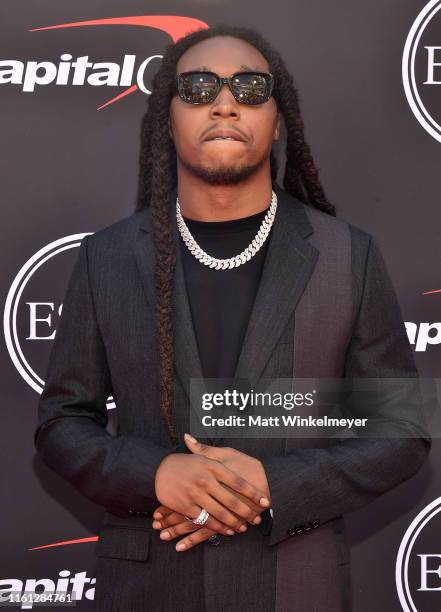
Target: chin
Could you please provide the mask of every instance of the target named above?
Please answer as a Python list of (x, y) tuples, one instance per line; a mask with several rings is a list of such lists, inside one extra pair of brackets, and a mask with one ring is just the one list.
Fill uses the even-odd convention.
[(208, 159), (193, 161), (181, 159), (182, 164), (190, 174), (211, 185), (232, 185), (237, 184), (247, 179), (255, 173), (266, 160), (265, 158), (257, 162), (244, 161), (241, 159), (234, 160), (232, 154), (226, 157), (222, 155), (221, 158), (208, 160)]

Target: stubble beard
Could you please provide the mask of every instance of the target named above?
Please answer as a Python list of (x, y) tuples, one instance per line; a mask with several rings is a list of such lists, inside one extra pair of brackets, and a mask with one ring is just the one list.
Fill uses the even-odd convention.
[(266, 162), (266, 158), (264, 157), (255, 164), (241, 164), (217, 166), (207, 166), (200, 164), (193, 164), (185, 160), (181, 160), (182, 165), (186, 168), (189, 173), (208, 184), (213, 186), (228, 185), (235, 185), (249, 178)]

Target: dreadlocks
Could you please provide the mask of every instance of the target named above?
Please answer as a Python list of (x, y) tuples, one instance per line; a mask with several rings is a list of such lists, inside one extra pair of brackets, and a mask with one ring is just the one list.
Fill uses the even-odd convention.
[[(174, 375), (174, 365), (172, 309), (173, 278), (176, 260), (176, 246), (173, 238), (171, 213), (169, 203), (171, 191), (177, 186), (177, 168), (176, 151), (168, 130), (169, 106), (175, 92), (176, 66), (183, 53), (198, 42), (217, 36), (233, 36), (251, 44), (264, 56), (274, 77), (274, 87), (272, 95), (284, 120), (286, 131), (286, 161), (283, 186), (290, 194), (307, 204), (334, 216), (337, 209), (326, 199), (310, 149), (304, 138), (304, 126), (300, 111), (298, 94), (292, 78), (281, 57), (255, 29), (220, 24), (207, 29), (201, 29), (188, 35), (166, 48), (160, 67), (152, 82), (152, 93), (148, 99), (146, 112), (142, 120), (139, 176), (136, 212), (150, 206), (156, 257), (155, 268), (155, 298), (156, 330), (159, 354), (159, 375), (161, 416), (173, 443), (177, 446), (179, 442), (172, 416)], [(270, 151), (270, 168), (272, 181), (276, 181), (278, 169), (276, 156)]]

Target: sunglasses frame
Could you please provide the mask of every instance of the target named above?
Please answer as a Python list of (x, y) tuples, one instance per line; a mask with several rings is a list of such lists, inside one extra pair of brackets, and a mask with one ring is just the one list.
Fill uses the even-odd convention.
[[(237, 102), (245, 105), (256, 106), (264, 103), (268, 101), (272, 94), (274, 85), (274, 77), (271, 73), (255, 71), (239, 71), (234, 73), (229, 77), (221, 77), (213, 71), (193, 70), (191, 71), (187, 71), (176, 75), (176, 80), (179, 97), (185, 102), (192, 105), (203, 105), (211, 103), (216, 99), (224, 84), (228, 84), (230, 91)], [(234, 76), (248, 74), (260, 76), (264, 76), (268, 85), (268, 90), (264, 100), (254, 104), (251, 104), (238, 99), (234, 91), (232, 83)], [(204, 102), (192, 102), (186, 99), (185, 99), (183, 91), (184, 83), (184, 76), (191, 74), (199, 74), (207, 74), (215, 76), (217, 83), (217, 88), (212, 98)]]

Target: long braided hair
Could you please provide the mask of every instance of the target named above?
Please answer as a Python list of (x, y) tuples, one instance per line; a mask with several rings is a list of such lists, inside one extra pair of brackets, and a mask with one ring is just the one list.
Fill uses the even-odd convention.
[[(171, 192), (177, 185), (177, 170), (176, 151), (168, 130), (169, 106), (175, 93), (175, 77), (178, 60), (185, 51), (198, 42), (217, 36), (233, 36), (251, 44), (264, 56), (274, 77), (273, 97), (284, 120), (286, 131), (286, 162), (283, 183), (284, 189), (304, 203), (336, 217), (336, 208), (326, 199), (310, 149), (304, 138), (304, 125), (299, 106), (298, 94), (291, 75), (288, 71), (279, 53), (253, 28), (219, 24), (207, 29), (200, 29), (171, 44), (166, 48), (160, 67), (152, 80), (152, 92), (147, 101), (147, 109), (142, 119), (137, 202), (135, 212), (150, 206), (156, 259), (155, 264), (155, 303), (156, 331), (159, 354), (159, 377), (161, 416), (173, 444), (178, 447), (179, 442), (172, 416), (174, 377), (174, 364), (172, 308), (173, 279), (176, 260), (176, 245), (173, 237), (171, 211), (169, 204)], [(278, 171), (277, 160), (272, 150), (270, 156), (271, 180), (276, 181)]]

